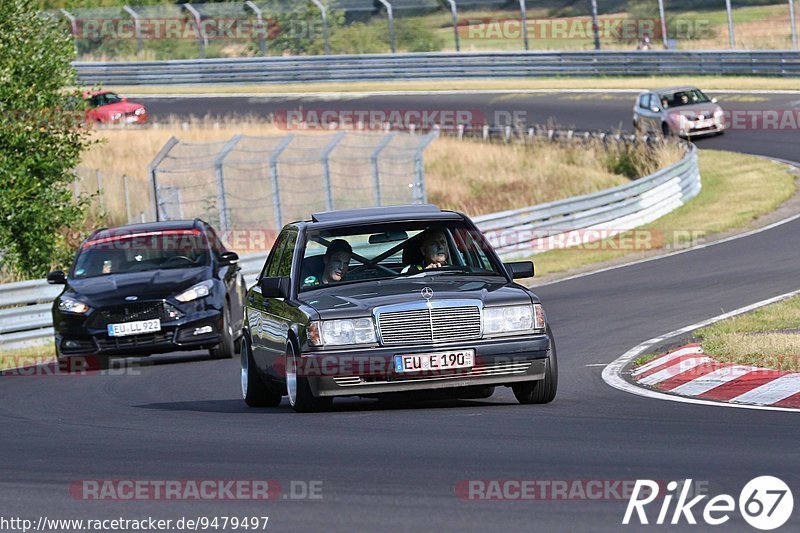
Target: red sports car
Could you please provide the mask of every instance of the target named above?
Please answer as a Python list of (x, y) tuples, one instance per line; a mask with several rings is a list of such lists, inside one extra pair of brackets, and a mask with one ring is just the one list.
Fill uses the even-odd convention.
[(147, 120), (147, 114), (143, 105), (137, 103), (129, 102), (126, 97), (121, 97), (113, 92), (105, 90), (89, 91), (84, 92), (84, 98), (87, 102), (86, 118), (88, 123), (127, 124), (144, 124)]

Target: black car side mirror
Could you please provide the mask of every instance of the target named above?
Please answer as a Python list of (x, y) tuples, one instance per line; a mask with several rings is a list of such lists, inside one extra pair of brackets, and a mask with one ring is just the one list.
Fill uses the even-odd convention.
[(261, 289), (262, 296), (265, 298), (288, 298), (290, 291), (290, 277), (286, 276), (277, 276), (275, 277), (263, 277), (259, 282), (259, 286)]
[(229, 251), (227, 251), (220, 254), (219, 262), (221, 266), (225, 266), (237, 264), (239, 261), (239, 257), (237, 253)]
[(58, 285), (59, 284), (66, 284), (66, 277), (65, 273), (61, 270), (56, 270), (49, 272), (46, 279), (48, 284)]
[(534, 265), (532, 261), (523, 261), (519, 262), (515, 262), (503, 263), (512, 279), (529, 278), (534, 276)]

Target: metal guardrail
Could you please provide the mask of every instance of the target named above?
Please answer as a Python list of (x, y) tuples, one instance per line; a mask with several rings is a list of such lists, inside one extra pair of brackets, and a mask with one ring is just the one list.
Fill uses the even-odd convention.
[(391, 81), (401, 79), (523, 78), (553, 76), (613, 76), (620, 75), (668, 76), (691, 72), (703, 75), (749, 75), (791, 77), (800, 76), (800, 51), (686, 51), (669, 50), (628, 52), (606, 51), (544, 52), (483, 52), (341, 55), (133, 62), (74, 62), (80, 80), (93, 85), (169, 85), (247, 83), (282, 83)]
[[(681, 161), (646, 177), (599, 192), (526, 208), (495, 213), (473, 218), (477, 225), (494, 244), (504, 261), (534, 255), (540, 248), (538, 239), (569, 237), (563, 242), (586, 242), (592, 239), (587, 230), (609, 230), (614, 233), (631, 229), (656, 219), (680, 206), (700, 192), (701, 186), (696, 149), (692, 144)], [(43, 279), (0, 285), (0, 346), (13, 349), (42, 344), (53, 337), (50, 302), (59, 294), (61, 287), (48, 285)], [(247, 283), (254, 284), (265, 260), (265, 254), (255, 254), (241, 257), (240, 264)]]

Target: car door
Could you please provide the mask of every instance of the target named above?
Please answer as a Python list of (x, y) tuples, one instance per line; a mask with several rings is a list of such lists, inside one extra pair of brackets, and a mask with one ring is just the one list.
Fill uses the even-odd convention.
[(642, 118), (642, 129), (647, 132), (652, 132), (659, 131), (655, 123), (660, 123), (657, 118), (658, 113), (653, 111), (653, 108), (659, 106), (655, 106), (654, 102), (657, 102), (657, 98), (651, 93), (647, 93), (640, 101), (639, 111)]
[[(261, 289), (258, 284), (248, 291), (247, 307), (248, 323), (250, 327), (253, 347), (253, 356), (260, 367), (275, 378), (285, 378), (285, 363), (284, 358), (288, 335), (295, 313), (294, 308), (283, 298), (266, 298), (262, 296)], [(293, 263), (298, 233), (296, 229), (285, 229), (279, 236), (272, 254), (266, 265), (261, 277), (290, 276)]]

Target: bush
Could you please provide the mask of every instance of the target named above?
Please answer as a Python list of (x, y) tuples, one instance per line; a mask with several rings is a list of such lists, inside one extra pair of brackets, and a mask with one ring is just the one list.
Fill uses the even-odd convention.
[(68, 230), (82, 219), (82, 204), (73, 202), (72, 193), (73, 170), (79, 161), (81, 152), (90, 143), (88, 132), (79, 126), (84, 110), (83, 101), (75, 87), (75, 73), (70, 63), (74, 55), (72, 39), (59, 24), (43, 17), (31, 16), (35, 11), (34, 0), (4, 0), (0, 5), (0, 17), (4, 28), (0, 35), (0, 135), (0, 260), (0, 270), (24, 277), (42, 277), (50, 267), (68, 261), (72, 251), (67, 240)]

